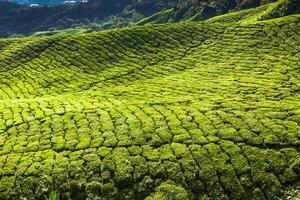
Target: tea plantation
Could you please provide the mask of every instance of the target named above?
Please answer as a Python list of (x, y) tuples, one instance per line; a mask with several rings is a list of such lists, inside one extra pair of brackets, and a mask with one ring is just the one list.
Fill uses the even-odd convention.
[(84, 34), (31, 37), (16, 39), (0, 39), (0, 199), (102, 199), (145, 199), (149, 200), (178, 199), (253, 199), (270, 200), (284, 198), (300, 185), (300, 15), (296, 14), (262, 21), (278, 8), (276, 2), (265, 6), (213, 18), (200, 22), (188, 22), (127, 28)]

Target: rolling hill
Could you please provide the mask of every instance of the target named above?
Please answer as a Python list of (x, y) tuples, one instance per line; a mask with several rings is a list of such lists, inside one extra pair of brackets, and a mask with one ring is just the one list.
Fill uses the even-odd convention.
[[(28, 5), (20, 5), (4, 0), (0, 0), (0, 37), (18, 37), (34, 35), (49, 35), (71, 33), (99, 31), (123, 27), (129, 27), (134, 25), (155, 24), (159, 24), (171, 22), (177, 22), (186, 20), (199, 21), (207, 19), (215, 16), (224, 14), (243, 9), (256, 7), (273, 1), (275, 0), (112, 0), (91, 0), (86, 3), (55, 5), (56, 6), (43, 5), (31, 7)], [(287, 14), (299, 13), (300, 0), (288, 0), (290, 6), (287, 9)]]
[(286, 8), (287, 1), (279, 1), (264, 6), (223, 15), (199, 22), (188, 21), (169, 24), (131, 27), (84, 34), (64, 35), (7, 39), (0, 39), (0, 199), (129, 199), (159, 200), (164, 199), (274, 199), (297, 195), (291, 191), (299, 190), (300, 182), (300, 37), (300, 14), (289, 15), (285, 13), (276, 18), (279, 8)]
[(46, 31), (50, 29), (54, 29), (58, 30), (77, 27), (92, 30), (99, 30), (115, 28), (127, 26), (164, 9), (171, 8), (178, 0), (91, 0), (86, 3), (66, 4), (53, 6), (43, 5), (36, 7), (31, 7), (28, 5), (21, 5), (6, 1), (0, 0), (0, 37), (9, 37), (17, 35), (15, 34), (28, 36), (39, 31)]
[[(185, 20), (194, 21), (200, 21), (208, 19), (212, 17), (242, 10), (257, 7), (277, 0), (180, 0), (172, 9), (168, 9), (155, 13), (154, 14), (144, 18), (136, 23), (138, 25), (160, 24), (165, 23), (172, 22), (187, 21)], [(282, 1), (278, 4), (278, 8), (276, 11), (270, 12), (270, 16), (268, 16), (270, 19), (287, 15), (295, 14), (300, 13), (300, 0), (288, 0), (286, 1)]]

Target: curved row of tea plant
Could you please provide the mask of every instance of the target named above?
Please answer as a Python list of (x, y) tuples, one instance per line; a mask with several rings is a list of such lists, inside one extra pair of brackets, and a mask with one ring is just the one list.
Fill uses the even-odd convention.
[[(53, 191), (62, 199), (277, 199), (290, 189), (299, 187), (300, 169), (300, 70), (300, 16), (296, 15), (266, 21), (254, 22), (249, 11), (235, 13), (201, 22), (189, 22), (154, 26), (129, 28), (95, 33), (66, 36), (38, 37), (0, 40), (0, 199), (44, 199)], [(243, 19), (242, 23), (236, 19)]]

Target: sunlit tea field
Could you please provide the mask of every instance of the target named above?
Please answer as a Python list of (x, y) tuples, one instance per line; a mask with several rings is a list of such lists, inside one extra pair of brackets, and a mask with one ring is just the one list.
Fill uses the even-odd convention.
[(213, 199), (277, 199), (285, 196), (288, 191), (299, 187), (300, 171), (300, 15), (293, 15), (267, 20), (261, 20), (267, 12), (276, 9), (275, 3), (266, 6), (220, 16), (201, 22), (185, 22), (161, 25), (155, 25), (118, 29), (94, 33), (13, 39), (0, 39), (0, 199), (43, 199), (55, 196), (60, 199)]

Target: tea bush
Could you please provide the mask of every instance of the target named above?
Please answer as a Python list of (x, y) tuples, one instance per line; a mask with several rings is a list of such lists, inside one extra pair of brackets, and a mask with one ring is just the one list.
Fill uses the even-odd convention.
[(300, 16), (295, 15), (264, 21), (256, 21), (259, 14), (266, 6), (230, 14), (201, 22), (188, 22), (127, 28), (93, 33), (64, 36), (31, 37), (0, 40), (0, 199), (211, 199), (279, 199), (292, 188), (299, 188), (300, 170), (299, 150), (300, 141), (299, 44)]

